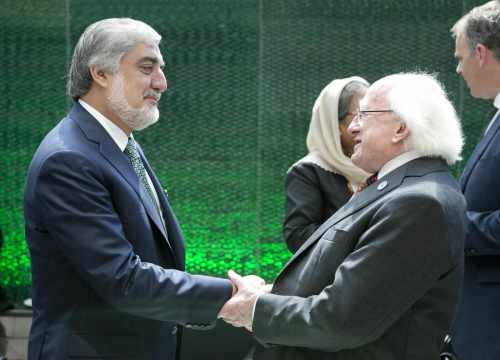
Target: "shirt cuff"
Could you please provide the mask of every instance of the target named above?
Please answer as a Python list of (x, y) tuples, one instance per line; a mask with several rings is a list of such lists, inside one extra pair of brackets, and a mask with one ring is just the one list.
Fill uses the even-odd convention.
[(255, 300), (253, 307), (251, 319), (249, 320), (251, 320), (251, 324), (253, 325), (253, 321), (255, 313), (256, 305), (258, 300), (260, 296), (261, 295), (258, 295)]

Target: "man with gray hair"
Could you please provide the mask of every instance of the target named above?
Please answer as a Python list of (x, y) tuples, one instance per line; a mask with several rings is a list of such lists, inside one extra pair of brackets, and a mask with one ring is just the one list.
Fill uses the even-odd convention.
[(218, 311), (233, 293), (230, 280), (184, 273), (184, 243), (180, 229), (165, 192), (149, 164), (141, 148), (134, 140), (131, 132), (145, 128), (159, 120), (158, 102), (167, 85), (163, 70), (164, 62), (159, 49), (160, 35), (151, 27), (140, 21), (125, 18), (103, 20), (90, 25), (81, 36), (75, 48), (69, 75), (68, 90), (75, 103), (71, 110), (45, 137), (34, 156), (28, 172), (24, 200), (26, 235), (31, 257), (32, 272), (33, 322), (30, 333), (28, 360), (103, 359), (171, 360), (178, 358), (179, 324), (201, 329), (213, 327)]
[(409, 73), (387, 76), (370, 86), (349, 129), (354, 139), (353, 163), (367, 172), (377, 174), (377, 178), (328, 219), (298, 250), (279, 274), (270, 293), (232, 272), (229, 276), (239, 290), (218, 315), (235, 326), (245, 326), (259, 342), (270, 347), (266, 349), (259, 347), (254, 352), (253, 359), (412, 360), (438, 359), (443, 339), (450, 327), (458, 297), (463, 267), (463, 243), (465, 235), (465, 201), (448, 167), (459, 159), (463, 141), (459, 120), (440, 83), (430, 75)]
[(460, 185), (467, 201), (467, 234), (465, 242), (465, 266), (464, 283), (456, 319), (453, 326), (452, 337), (452, 344), (460, 360), (495, 360), (500, 359), (500, 343), (498, 335), (500, 331), (500, 310), (499, 306), (500, 300), (500, 188), (497, 183), (500, 176), (500, 92), (500, 1), (489, 1), (483, 5), (474, 8), (460, 19), (451, 29), (455, 40), (455, 57), (458, 63), (456, 71), (465, 81), (473, 97), (483, 99), (494, 100), (494, 111), (486, 118), (487, 124), (482, 136), (467, 162), (460, 178)]

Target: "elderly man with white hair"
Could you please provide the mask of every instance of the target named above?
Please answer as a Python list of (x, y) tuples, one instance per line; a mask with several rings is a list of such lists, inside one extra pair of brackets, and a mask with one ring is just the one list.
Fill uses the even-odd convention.
[(352, 162), (367, 172), (375, 173), (377, 178), (326, 221), (296, 252), (275, 280), (271, 293), (230, 271), (230, 278), (238, 288), (238, 293), (225, 304), (219, 315), (233, 325), (246, 327), (264, 347), (255, 348), (253, 359), (418, 360), (438, 359), (443, 339), (449, 329), (457, 302), (463, 268), (463, 245), (465, 234), (465, 201), (448, 167), (459, 159), (463, 141), (459, 119), (442, 86), (433, 76), (422, 73), (406, 73), (387, 76), (374, 83), (360, 103), (360, 108), (349, 128), (355, 143)]

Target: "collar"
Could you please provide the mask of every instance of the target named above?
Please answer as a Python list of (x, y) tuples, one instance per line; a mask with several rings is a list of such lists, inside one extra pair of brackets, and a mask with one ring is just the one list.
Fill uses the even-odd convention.
[(500, 91), (495, 98), (494, 101), (494, 106), (498, 109), (500, 109)]
[(116, 144), (122, 152), (123, 152), (128, 142), (128, 138), (124, 131), (93, 107), (81, 99), (78, 99), (79, 104), (97, 120)]
[(380, 179), (401, 166), (422, 156), (416, 152), (412, 150), (413, 151), (408, 151), (401, 154), (390, 160), (385, 164), (382, 167), (379, 171), (377, 178)]

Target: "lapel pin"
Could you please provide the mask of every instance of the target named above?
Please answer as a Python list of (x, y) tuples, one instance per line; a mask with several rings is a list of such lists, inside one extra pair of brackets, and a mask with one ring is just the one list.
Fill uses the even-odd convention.
[(388, 185), (388, 182), (385, 180), (383, 181), (377, 186), (377, 190), (381, 191), (382, 190)]

